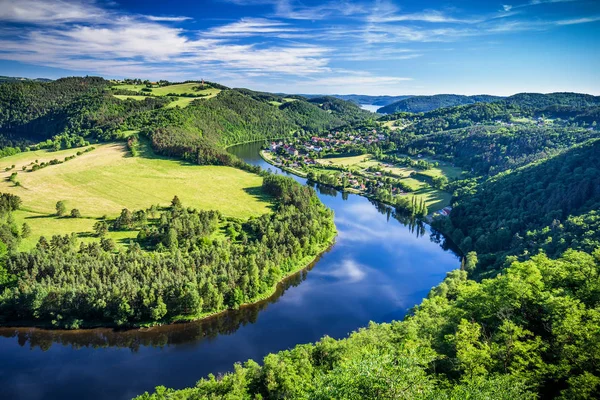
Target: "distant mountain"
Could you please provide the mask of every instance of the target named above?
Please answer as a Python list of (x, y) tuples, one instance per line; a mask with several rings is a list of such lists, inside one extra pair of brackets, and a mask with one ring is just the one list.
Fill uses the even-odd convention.
[(411, 112), (415, 113), (426, 112), (441, 108), (478, 103), (479, 102), (493, 102), (501, 99), (503, 97), (487, 95), (479, 95), (469, 96), (450, 94), (439, 94), (441, 95), (421, 96), (417, 96), (409, 97), (387, 105), (377, 110), (378, 113), (391, 114), (398, 112)]
[[(385, 106), (392, 103), (412, 97), (412, 95), (404, 95), (392, 96), (382, 95), (378, 96), (364, 95), (355, 94), (345, 95), (340, 95), (334, 94), (328, 96), (337, 98), (343, 100), (352, 102), (356, 104), (374, 105), (381, 106)], [(325, 95), (319, 94), (303, 94), (299, 95), (310, 99), (318, 97), (322, 97)]]
[(0, 83), (12, 82), (21, 81), (26, 81), (43, 82), (47, 82), (52, 81), (51, 79), (43, 78), (32, 78), (16, 77), (4, 76), (0, 76)]
[(555, 108), (559, 107), (587, 107), (600, 106), (600, 96), (595, 96), (586, 94), (567, 92), (558, 92), (554, 93), (545, 94), (537, 93), (519, 93), (504, 99), (504, 102), (509, 105), (517, 105), (521, 107), (529, 107), (538, 108), (551, 107)]

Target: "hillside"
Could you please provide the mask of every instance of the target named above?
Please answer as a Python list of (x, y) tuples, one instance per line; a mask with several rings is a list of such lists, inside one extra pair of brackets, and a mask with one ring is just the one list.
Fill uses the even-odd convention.
[[(357, 94), (343, 95), (334, 94), (329, 96), (343, 100), (352, 102), (356, 104), (363, 104), (383, 106), (397, 102), (414, 96), (411, 95), (400, 95), (396, 96), (380, 95), (382, 96), (364, 95)], [(311, 99), (311, 98), (322, 97), (324, 95), (310, 94), (302, 94), (301, 96)]]
[[(452, 235), (468, 252), (461, 270), (452, 271), (404, 321), (369, 325), (340, 340), (325, 337), (315, 344), (306, 344), (266, 356), (260, 364), (250, 360), (217, 379), (213, 375), (200, 380), (194, 387), (178, 390), (157, 387), (156, 393), (139, 395), (140, 400), (168, 398), (189, 399), (213, 396), (247, 398), (366, 398), (473, 399), (596, 398), (600, 392), (600, 336), (598, 328), (600, 260), (597, 210), (600, 203), (599, 140), (592, 140), (553, 157), (495, 177), (458, 196), (450, 219), (439, 219), (435, 225), (447, 230), (454, 224)], [(539, 252), (553, 247), (549, 256)], [(510, 253), (489, 253), (509, 249)], [(496, 256), (493, 270), (491, 263)]]
[(479, 102), (493, 102), (501, 99), (502, 97), (486, 95), (481, 95), (469, 96), (449, 94), (439, 94), (441, 95), (423, 96), (413, 96), (387, 105), (378, 109), (377, 112), (384, 114), (393, 114), (399, 112), (405, 112), (418, 113), (431, 111), (440, 108), (451, 107), (460, 105), (471, 104)]
[(4, 76), (0, 76), (0, 84), (3, 83), (19, 81), (26, 81), (45, 82), (49, 82), (53, 80), (46, 78), (30, 78), (20, 77)]
[[(514, 255), (521, 254), (528, 245), (527, 234), (548, 227), (557, 235), (563, 229), (558, 229), (559, 225), (573, 216), (578, 216), (600, 209), (600, 139), (594, 139), (552, 157), (486, 180), (472, 193), (466, 193), (457, 196), (450, 220), (453, 228), (445, 227), (445, 231), (451, 232), (453, 238), (465, 252), (475, 250), (484, 261), (479, 266), (483, 269), (493, 266), (498, 267), (497, 263), (506, 253)], [(590, 252), (600, 245), (599, 232), (591, 230), (586, 235), (586, 242), (555, 244), (559, 250), (570, 247)], [(563, 232), (559, 235), (563, 241), (567, 235)]]
[(202, 141), (206, 146), (223, 145), (266, 138), (288, 136), (299, 130), (319, 132), (357, 121), (370, 114), (352, 103), (332, 98), (325, 98), (317, 102), (309, 102), (301, 98), (285, 98), (275, 95), (237, 89), (229, 89), (214, 83), (205, 83), (202, 89), (198, 83), (187, 83), (148, 88), (144, 85), (135, 83), (116, 85), (101, 78), (66, 78), (48, 83), (32, 82), (13, 82), (0, 86), (0, 132), (3, 142), (14, 150), (5, 149), (7, 153), (14, 152), (15, 147), (22, 149), (34, 143), (52, 139), (48, 145), (57, 149), (68, 147), (81, 140), (109, 140), (119, 138), (127, 131), (140, 130), (148, 134), (158, 128), (180, 129)]

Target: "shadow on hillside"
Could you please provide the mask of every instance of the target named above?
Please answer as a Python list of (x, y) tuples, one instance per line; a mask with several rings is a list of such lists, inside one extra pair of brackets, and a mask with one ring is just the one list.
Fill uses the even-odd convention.
[(253, 187), (248, 187), (243, 189), (246, 193), (253, 197), (257, 200), (262, 202), (269, 203), (268, 209), (273, 210), (274, 210), (274, 201), (273, 197), (265, 193), (264, 192), (260, 186), (257, 186)]

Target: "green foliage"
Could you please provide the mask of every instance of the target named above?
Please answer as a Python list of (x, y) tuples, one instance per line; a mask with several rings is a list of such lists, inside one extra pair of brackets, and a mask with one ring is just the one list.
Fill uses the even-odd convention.
[[(39, 323), (50, 322), (60, 327), (71, 327), (62, 321), (78, 320), (80, 324), (103, 322), (127, 326), (147, 322), (169, 320), (182, 316), (192, 318), (250, 302), (269, 294), (281, 278), (303, 266), (329, 244), (335, 231), (332, 213), (319, 202), (313, 189), (302, 186), (290, 178), (267, 175), (264, 179), (265, 191), (273, 194), (278, 201), (276, 212), (251, 219), (240, 226), (239, 240), (212, 240), (211, 236), (225, 220), (217, 211), (198, 211), (184, 208), (178, 199), (154, 221), (149, 222), (144, 211), (124, 210), (111, 226), (117, 230), (139, 229), (138, 242), (130, 244), (129, 249), (117, 252), (113, 239), (102, 237), (99, 243), (77, 244), (74, 236), (54, 236), (49, 243), (42, 238), (33, 252), (12, 254), (7, 263), (7, 273), (18, 276), (18, 286), (0, 289), (0, 312), (4, 321), (32, 320)], [(96, 230), (100, 236), (106, 232), (107, 222), (97, 221)], [(140, 244), (148, 250), (142, 252)]]
[(431, 111), (440, 108), (450, 107), (481, 102), (491, 102), (500, 100), (502, 97), (483, 95), (469, 96), (446, 94), (426, 96), (415, 96), (392, 103), (377, 110), (380, 113), (392, 114), (400, 112), (407, 112), (418, 113)]
[(57, 216), (63, 216), (66, 212), (67, 210), (65, 201), (61, 201), (63, 200), (57, 202), (55, 207)]
[(580, 128), (546, 127), (515, 125), (517, 126), (473, 126), (466, 128), (444, 131), (440, 133), (418, 136), (400, 147), (404, 152), (409, 152), (413, 149), (444, 159), (450, 160), (464, 169), (469, 170), (477, 174), (495, 174), (505, 170), (522, 166), (557, 153), (574, 145), (599, 136), (598, 132)]
[(509, 172), (498, 175), (482, 183), (475, 193), (460, 195), (455, 199), (456, 205), (451, 214), (450, 222), (440, 228), (454, 237), (462, 236), (458, 244), (466, 237), (470, 237), (471, 246), (465, 251), (476, 250), (484, 268), (493, 266), (497, 268), (506, 254), (518, 255), (524, 252), (531, 253), (542, 247), (554, 256), (570, 247), (591, 251), (600, 244), (597, 210), (600, 209), (600, 140), (593, 140), (549, 159)]

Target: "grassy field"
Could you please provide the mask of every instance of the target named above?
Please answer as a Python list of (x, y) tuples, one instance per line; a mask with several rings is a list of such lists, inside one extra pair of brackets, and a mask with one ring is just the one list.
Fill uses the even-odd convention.
[[(184, 108), (186, 107), (193, 101), (200, 98), (200, 97), (196, 98), (184, 97), (180, 97), (168, 104), (165, 108), (173, 108), (178, 106), (179, 107)], [(204, 98), (206, 97), (201, 97)]]
[[(62, 234), (76, 232), (82, 236), (91, 231), (96, 219), (105, 216), (116, 217), (123, 208), (136, 209), (145, 209), (154, 204), (166, 207), (175, 195), (179, 196), (184, 205), (200, 209), (216, 209), (228, 216), (246, 218), (268, 212), (271, 204), (270, 199), (261, 192), (262, 177), (229, 167), (191, 165), (175, 160), (157, 157), (144, 147), (140, 157), (131, 157), (122, 143), (97, 145), (95, 150), (81, 155), (62, 164), (45, 167), (34, 172), (20, 170), (23, 165), (29, 166), (37, 159), (39, 163), (72, 155), (82, 149), (74, 149), (55, 152), (42, 151), (28, 152), (0, 159), (0, 192), (9, 192), (20, 196), (23, 201), (21, 209), (14, 217), (18, 223), (26, 222), (31, 226), (33, 235), (24, 242), (25, 247), (35, 244), (40, 235)], [(58, 218), (54, 216), (56, 203), (59, 199), (66, 201), (67, 209), (78, 208), (83, 218)], [(129, 240), (132, 234), (135, 238), (136, 232), (115, 233), (115, 239)], [(16, 186), (8, 180), (12, 172), (17, 172), (17, 178), (22, 186)], [(7, 171), (3, 169), (13, 165), (14, 169)]]
[(145, 100), (145, 99), (150, 96), (136, 95), (114, 95), (114, 97), (115, 97), (122, 100), (131, 99), (141, 101)]
[[(414, 168), (397, 165), (391, 166), (386, 163), (382, 163), (376, 160), (371, 159), (372, 155), (367, 154), (355, 156), (326, 158), (315, 160), (320, 164), (326, 166), (345, 166), (355, 171), (360, 170), (364, 170), (369, 167), (376, 166), (381, 166), (383, 170), (391, 173), (393, 177), (399, 178), (404, 183), (408, 185), (413, 191), (405, 196), (416, 196), (418, 200), (423, 199), (431, 212), (449, 205), (451, 194), (431, 187), (429, 183), (432, 177), (445, 176), (450, 179), (462, 177), (463, 172), (458, 168), (454, 167), (448, 163), (424, 157), (422, 159), (431, 162), (438, 162), (440, 166), (427, 170), (418, 170)], [(332, 173), (337, 173), (339, 172), (331, 169)], [(410, 176), (416, 171), (417, 175)], [(411, 159), (417, 160), (416, 156)]]
[[(32, 233), (29, 237), (22, 239), (18, 250), (25, 251), (33, 249), (37, 243), (40, 236), (45, 236), (49, 240), (52, 235), (67, 235), (73, 233), (77, 234), (80, 241), (85, 242), (96, 241), (99, 239), (92, 235), (94, 223), (98, 222), (96, 218), (81, 218), (59, 217), (20, 210), (14, 213), (13, 216), (18, 227), (21, 227), (24, 222), (30, 226)], [(117, 232), (109, 231), (105, 237), (111, 238), (119, 245), (124, 246), (137, 237), (138, 231), (119, 231)]]
[(406, 196), (416, 196), (419, 201), (421, 197), (423, 198), (428, 208), (429, 212), (435, 211), (449, 205), (452, 197), (450, 193), (438, 190), (434, 188), (430, 187), (425, 187), (416, 191)]
[(315, 160), (320, 164), (325, 165), (348, 166), (353, 166), (360, 163), (365, 163), (372, 156), (369, 154), (365, 154), (361, 155), (344, 157), (334, 157)]
[[(165, 96), (169, 94), (182, 95), (196, 95), (199, 97), (179, 97), (175, 100), (167, 105), (166, 108), (173, 108), (178, 106), (183, 108), (189, 105), (193, 100), (200, 99), (208, 99), (216, 96), (221, 90), (210, 87), (196, 91), (195, 88), (199, 88), (200, 84), (198, 83), (185, 83), (159, 87), (153, 87), (151, 92), (147, 92), (154, 96)], [(113, 88), (140, 92), (140, 91), (147, 86), (143, 85), (122, 84), (113, 86)], [(120, 99), (128, 99), (143, 100), (146, 96), (128, 95), (113, 95)]]
[[(152, 87), (149, 93), (155, 96), (164, 96), (170, 94), (180, 95), (189, 94), (200, 94), (209, 96), (213, 96), (219, 93), (220, 89), (209, 87), (199, 90), (195, 89), (201, 87), (199, 83), (185, 83), (179, 84), (158, 87)], [(139, 91), (147, 87), (144, 85), (139, 85), (124, 84), (112, 86), (114, 88), (140, 92)]]

